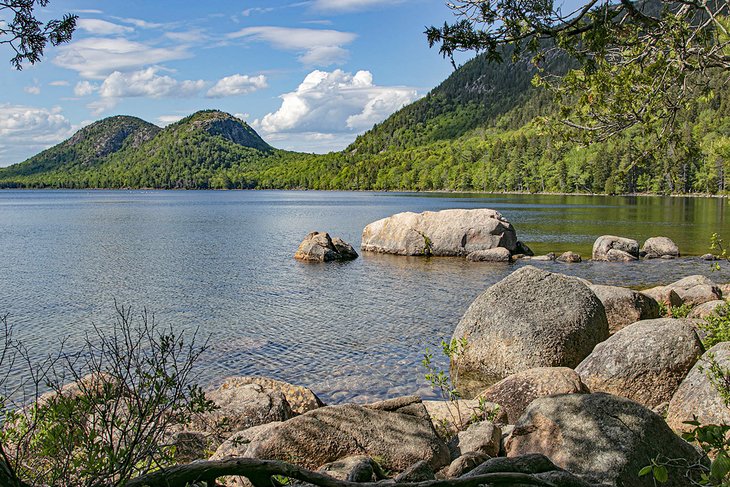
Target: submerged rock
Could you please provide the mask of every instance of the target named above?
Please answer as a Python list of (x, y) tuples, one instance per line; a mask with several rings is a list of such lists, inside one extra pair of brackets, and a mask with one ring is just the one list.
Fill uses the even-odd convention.
[(632, 239), (608, 235), (605, 235), (598, 238), (593, 245), (592, 259), (596, 261), (624, 262), (638, 260), (639, 256), (639, 247), (638, 242)]
[(473, 252), (502, 247), (514, 254), (518, 243), (515, 231), (511, 224), (497, 211), (488, 209), (452, 209), (435, 212), (428, 211), (419, 214), (410, 212), (400, 213), (368, 224), (363, 231), (361, 248), (365, 251), (402, 255), (445, 256), (465, 256)]
[(220, 387), (221, 390), (241, 387), (250, 384), (257, 384), (268, 390), (274, 390), (282, 393), (294, 414), (302, 414), (310, 410), (324, 406), (324, 404), (317, 395), (312, 392), (309, 388), (293, 385), (282, 381), (260, 376), (238, 376), (226, 378)]
[(649, 408), (654, 408), (661, 404), (670, 400), (681, 383), (704, 351), (701, 343), (693, 327), (682, 320), (664, 318), (640, 321), (623, 328), (606, 341), (597, 345), (593, 351), (575, 370), (580, 376), (584, 384), (593, 392), (605, 392), (631, 399)]
[(641, 255), (647, 259), (664, 258), (675, 258), (680, 256), (679, 249), (675, 242), (667, 237), (663, 237), (653, 237), (646, 240), (641, 249)]
[(297, 250), (294, 257), (298, 260), (308, 262), (318, 262), (343, 261), (356, 259), (359, 256), (352, 246), (339, 238), (331, 238), (329, 234), (324, 232), (311, 232), (305, 238)]
[[(657, 458), (670, 458), (679, 463), (694, 464), (701, 461), (707, 465), (707, 459), (691, 445), (680, 438), (669, 428), (662, 418), (647, 408), (630, 400), (602, 393), (549, 396), (535, 400), (517, 424), (507, 444), (508, 457), (537, 453), (545, 455), (557, 465), (588, 481), (619, 487), (647, 487), (655, 485), (651, 476), (639, 477), (638, 472)], [(675, 487), (683, 487), (687, 485), (686, 471), (679, 468), (669, 468), (669, 481), (663, 485)]]
[(511, 254), (508, 249), (501, 247), (497, 247), (497, 248), (485, 250), (479, 250), (469, 253), (466, 257), (467, 261), (478, 262), (502, 262), (507, 263), (511, 261)]
[(576, 278), (548, 272), (532, 266), (524, 266), (489, 288), (472, 303), (454, 331), (453, 339), (466, 339), (469, 345), (464, 352), (452, 360), (452, 368), (458, 371), (458, 388), (466, 394), (476, 393), (510, 375), (536, 367), (575, 367), (592, 351), (595, 345), (608, 338), (608, 325), (603, 305), (593, 292)]

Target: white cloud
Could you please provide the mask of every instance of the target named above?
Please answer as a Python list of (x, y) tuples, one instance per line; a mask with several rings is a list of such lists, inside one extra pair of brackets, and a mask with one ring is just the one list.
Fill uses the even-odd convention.
[(165, 126), (178, 121), (184, 118), (184, 116), (182, 115), (161, 115), (156, 119), (160, 125)]
[(50, 109), (7, 104), (0, 104), (0, 138), (3, 142), (3, 149), (0, 153), (0, 167), (19, 162), (52, 145), (70, 137), (75, 129), (69, 121), (63, 115), (59, 107)]
[(315, 9), (330, 12), (334, 11), (337, 12), (361, 10), (382, 5), (392, 5), (395, 3), (401, 3), (397, 0), (315, 0), (313, 6)]
[(48, 83), (51, 86), (59, 87), (68, 86), (70, 85), (70, 82), (66, 80), (56, 80)]
[(358, 35), (353, 33), (324, 29), (295, 28), (266, 26), (244, 28), (227, 36), (236, 40), (236, 38), (249, 39), (268, 43), (277, 49), (301, 52), (299, 59), (303, 64), (313, 66), (327, 66), (343, 62), (349, 53), (342, 47), (354, 41)]
[(193, 96), (205, 87), (205, 82), (201, 80), (189, 80), (179, 81), (169, 76), (157, 74), (158, 68), (151, 67), (146, 69), (129, 73), (124, 73), (116, 71), (107, 77), (99, 88), (100, 97), (116, 98), (133, 97), (148, 97), (152, 98), (173, 97), (186, 97)]
[(163, 26), (165, 24), (146, 21), (141, 19), (134, 18), (116, 17), (112, 17), (116, 20), (132, 25), (139, 28), (148, 29), (157, 29)]
[(41, 91), (41, 90), (40, 86), (36, 85), (31, 85), (23, 88), (24, 92), (34, 95), (40, 95)]
[(141, 43), (119, 38), (112, 39), (106, 38), (91, 37), (82, 39), (58, 48), (59, 53), (52, 62), (58, 66), (77, 71), (83, 78), (102, 79), (114, 71), (124, 71), (148, 65), (190, 57), (188, 47), (179, 45), (173, 47), (157, 48)]
[(204, 41), (210, 38), (203, 30), (199, 29), (194, 29), (187, 31), (175, 31), (167, 32), (163, 35), (168, 38), (175, 41), (180, 42), (191, 43)]
[(235, 117), (240, 119), (241, 120), (246, 120), (251, 117), (249, 113), (235, 113), (234, 115)]
[(78, 84), (79, 91), (88, 94), (97, 90), (100, 98), (86, 105), (95, 115), (99, 115), (115, 107), (122, 98), (142, 97), (151, 98), (183, 98), (197, 95), (207, 84), (202, 80), (186, 80), (180, 81), (166, 75), (158, 75), (159, 67), (152, 67), (141, 70), (127, 73), (115, 71), (106, 78), (100, 86), (96, 86), (84, 80)]
[(253, 8), (249, 8), (242, 11), (242, 15), (245, 17), (248, 17), (254, 14), (268, 13), (274, 10), (274, 8), (268, 7), (264, 8), (260, 7), (255, 7)]
[(74, 88), (74, 95), (78, 97), (82, 97), (90, 95), (99, 89), (98, 85), (90, 83), (90, 82), (85, 80), (77, 83)]
[(78, 9), (74, 11), (75, 13), (94, 14), (103, 14), (103, 11), (96, 9)]
[(98, 19), (79, 18), (77, 22), (78, 28), (95, 35), (120, 35), (125, 33), (134, 32), (133, 28)]
[(248, 94), (268, 86), (266, 77), (264, 75), (252, 76), (237, 74), (221, 78), (208, 92), (206, 96), (210, 98), (218, 98)]
[(398, 86), (378, 86), (373, 83), (372, 73), (365, 71), (358, 71), (355, 75), (338, 70), (328, 72), (316, 70), (307, 75), (296, 91), (281, 95), (282, 103), (278, 110), (254, 121), (253, 126), (264, 133), (271, 140), (291, 140), (295, 138), (316, 139), (317, 147), (341, 148), (334, 146), (346, 139), (352, 141), (353, 136), (371, 127), (384, 119), (395, 111), (418, 98), (417, 91), (413, 88)]

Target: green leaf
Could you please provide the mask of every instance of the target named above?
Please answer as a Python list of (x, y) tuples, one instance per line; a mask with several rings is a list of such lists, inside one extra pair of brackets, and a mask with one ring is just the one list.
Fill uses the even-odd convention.
[(638, 476), (641, 477), (646, 475), (652, 472), (652, 465), (647, 465), (640, 470)]
[(719, 481), (723, 480), (727, 475), (730, 471), (730, 459), (725, 452), (720, 452), (716, 458), (711, 465), (711, 476), (715, 479)]
[(664, 465), (658, 465), (653, 468), (653, 474), (655, 479), (660, 483), (666, 483), (668, 480), (668, 471)]

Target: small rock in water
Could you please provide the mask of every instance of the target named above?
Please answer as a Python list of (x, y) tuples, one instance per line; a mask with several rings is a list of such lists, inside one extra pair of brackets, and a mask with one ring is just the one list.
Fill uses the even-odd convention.
[(569, 263), (578, 263), (582, 262), (582, 258), (580, 254), (571, 251), (567, 251), (562, 254), (556, 259), (558, 262)]
[(718, 260), (718, 257), (716, 255), (709, 253), (705, 254), (704, 254), (700, 257), (702, 260), (709, 261), (713, 261)]
[(605, 235), (598, 238), (593, 245), (592, 259), (596, 261), (623, 262), (638, 260), (639, 256), (639, 246), (636, 240), (621, 237)]
[(556, 260), (556, 254), (553, 252), (547, 253), (549, 254), (538, 256), (532, 257), (531, 260), (536, 261), (552, 261)]
[(331, 238), (328, 233), (315, 231), (307, 235), (300, 245), (295, 254), (295, 259), (307, 262), (317, 262), (344, 261), (356, 259), (359, 256), (352, 246), (339, 238)]
[(664, 258), (675, 258), (680, 256), (678, 245), (667, 237), (652, 237), (645, 241), (640, 253), (645, 259)]

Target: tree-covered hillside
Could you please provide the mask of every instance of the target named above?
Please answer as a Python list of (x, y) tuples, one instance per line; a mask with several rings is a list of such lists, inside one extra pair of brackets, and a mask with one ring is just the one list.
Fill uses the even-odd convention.
[[(273, 149), (246, 123), (220, 111), (201, 111), (161, 130), (132, 117), (112, 117), (87, 127), (72, 138), (22, 163), (0, 171), (0, 187), (125, 188), (289, 188), (379, 190), (431, 190), (620, 193), (725, 193), (730, 175), (730, 91), (720, 73), (712, 79), (711, 96), (698, 96), (678, 115), (676, 137), (660, 145), (657, 133), (636, 126), (603, 142), (586, 145), (568, 141), (542, 119), (558, 112), (548, 92), (529, 84), (534, 72), (528, 63), (490, 65), (482, 55), (457, 70), (428, 96), (399, 111), (363, 135), (344, 151), (316, 156)], [(123, 120), (141, 127), (121, 140), (111, 136)], [(566, 69), (557, 62), (553, 63), (555, 70)]]

